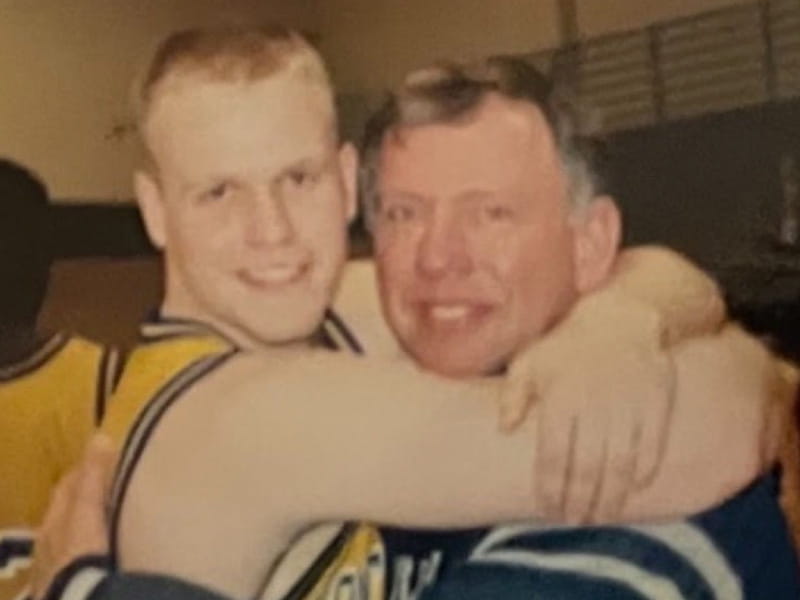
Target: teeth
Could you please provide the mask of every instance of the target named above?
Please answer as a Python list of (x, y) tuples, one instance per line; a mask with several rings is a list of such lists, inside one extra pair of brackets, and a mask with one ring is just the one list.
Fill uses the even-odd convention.
[(430, 308), (430, 314), (434, 319), (441, 320), (455, 320), (465, 318), (469, 312), (469, 308), (467, 305), (459, 304), (452, 304), (448, 305), (435, 305)]
[(290, 281), (299, 273), (299, 267), (290, 265), (278, 265), (256, 272), (251, 272), (251, 276), (255, 279), (271, 284), (282, 284)]

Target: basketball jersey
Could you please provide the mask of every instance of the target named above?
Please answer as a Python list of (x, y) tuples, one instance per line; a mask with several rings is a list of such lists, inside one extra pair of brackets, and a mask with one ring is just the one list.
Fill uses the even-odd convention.
[[(119, 521), (128, 486), (152, 433), (162, 417), (174, 403), (180, 400), (186, 390), (222, 365), (239, 351), (235, 344), (205, 324), (182, 320), (161, 320), (146, 323), (142, 326), (140, 343), (128, 357), (102, 428), (118, 444), (124, 446), (113, 484), (109, 506), (112, 563), (116, 564)], [(377, 600), (383, 597), (384, 569), (382, 546), (376, 530), (368, 525), (347, 523), (321, 525), (303, 533), (275, 565), (263, 587), (262, 598), (289, 600)], [(357, 353), (362, 351), (358, 342), (344, 324), (332, 311), (328, 311), (320, 332), (323, 343), (332, 349), (342, 349)]]
[(763, 477), (725, 503), (687, 518), (592, 527), (573, 527), (539, 522), (506, 524), (487, 530), (432, 532), (382, 529), (392, 590), (388, 600), (466, 600), (492, 598), (511, 600), (563, 599), (624, 600), (788, 600), (800, 598), (800, 585), (795, 552), (777, 498), (778, 477), (773, 474)]
[(0, 425), (0, 558), (0, 600), (16, 597), (27, 582), (33, 532), (43, 516), (54, 486), (60, 478), (81, 456), (86, 442), (103, 413), (115, 370), (117, 355), (115, 351), (103, 348), (87, 340), (60, 333), (51, 337), (27, 358), (14, 364), (0, 366), (0, 405), (3, 415)]

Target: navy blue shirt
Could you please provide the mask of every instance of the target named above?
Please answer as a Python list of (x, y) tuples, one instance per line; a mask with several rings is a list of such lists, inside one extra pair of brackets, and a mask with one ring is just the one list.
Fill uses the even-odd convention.
[(777, 476), (769, 474), (724, 504), (687, 519), (602, 527), (570, 527), (536, 523), (513, 524), (490, 529), (453, 532), (414, 532), (391, 529), (382, 529), (387, 552), (388, 578), (387, 600), (554, 599), (630, 600), (709, 599), (799, 599), (800, 591), (797, 559), (777, 497)]

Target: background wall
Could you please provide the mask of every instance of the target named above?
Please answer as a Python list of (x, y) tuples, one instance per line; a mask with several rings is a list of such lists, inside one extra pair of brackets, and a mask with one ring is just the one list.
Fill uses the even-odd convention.
[(128, 89), (136, 70), (158, 40), (173, 29), (220, 19), (262, 20), (274, 18), (304, 29), (317, 30), (316, 0), (138, 0), (131, 2), (100, 0), (0, 0), (0, 154), (17, 158), (40, 172), (50, 187), (52, 195), (60, 199), (117, 200), (130, 198), (130, 175), (133, 158), (133, 145), (129, 139), (117, 139), (111, 134), (115, 126), (129, 122)]
[[(134, 2), (99, 0), (0, 0), (0, 71), (3, 83), (0, 98), (0, 154), (18, 158), (40, 171), (59, 200), (118, 200), (130, 198), (129, 175), (133, 161), (133, 143), (114, 135), (115, 127), (129, 122), (128, 91), (132, 77), (158, 39), (175, 28), (222, 19), (247, 20), (275, 19), (320, 34), (322, 49), (330, 63), (347, 112), (361, 112), (373, 96), (411, 69), (439, 58), (534, 51), (560, 44), (559, 0), (243, 0), (141, 0)], [(657, 20), (698, 12), (746, 0), (575, 0), (580, 31), (586, 36), (635, 27)]]
[[(118, 201), (130, 198), (129, 182), (134, 148), (129, 138), (116, 139), (113, 128), (129, 121), (128, 90), (130, 80), (157, 40), (172, 29), (220, 20), (279, 20), (319, 35), (321, 49), (331, 66), (344, 111), (344, 121), (351, 134), (357, 135), (365, 111), (382, 90), (396, 82), (405, 72), (439, 58), (534, 52), (561, 44), (560, 6), (573, 0), (141, 0), (132, 3), (119, 0), (0, 0), (0, 154), (15, 157), (41, 172), (58, 201)], [(796, 104), (778, 112), (757, 110), (660, 128), (622, 133), (612, 141), (615, 188), (627, 215), (629, 240), (639, 242), (662, 241), (683, 250), (709, 267), (730, 269), (730, 263), (750, 263), (766, 232), (775, 229), (778, 220), (776, 154), (780, 148), (800, 148), (795, 136), (784, 135), (799, 121)], [(148, 255), (133, 207), (111, 209), (66, 209), (57, 216), (63, 228), (63, 246), (43, 318), (47, 324), (122, 342), (131, 341), (137, 320), (159, 300), (159, 261), (153, 254)], [(574, 0), (577, 27), (580, 37), (593, 37), (735, 4), (752, 4), (758, 0)], [(734, 274), (747, 289), (764, 289), (766, 285)], [(753, 272), (763, 273), (762, 264), (751, 264)]]
[(383, 91), (398, 82), (407, 71), (439, 59), (454, 57), (477, 57), (494, 54), (535, 52), (558, 46), (564, 41), (561, 15), (570, 13), (565, 7), (573, 3), (578, 34), (582, 37), (594, 37), (618, 31), (635, 29), (657, 21), (685, 16), (736, 4), (753, 3), (758, 0), (394, 0), (326, 0), (317, 5), (322, 50), (331, 67), (339, 95), (343, 131), (346, 137), (358, 137), (363, 126), (364, 116), (379, 100)]
[[(326, 0), (318, 5), (323, 51), (331, 64), (337, 84), (343, 92), (367, 92), (382, 88), (396, 81), (406, 71), (436, 59), (456, 56), (475, 57), (488, 54), (531, 52), (560, 44), (559, 6), (571, 0)], [(588, 37), (615, 31), (636, 28), (649, 23), (757, 0), (575, 0), (579, 32)]]
[(449, 0), (327, 0), (319, 4), (323, 52), (328, 59), (340, 89), (348, 92), (380, 89), (395, 81), (408, 70), (436, 59), (456, 56), (471, 57), (499, 53), (525, 52), (558, 44), (559, 39), (556, 5), (553, 0)]
[(752, 3), (757, 0), (576, 0), (579, 28), (583, 35), (594, 36), (616, 31), (637, 28), (659, 21), (685, 16), (733, 5)]

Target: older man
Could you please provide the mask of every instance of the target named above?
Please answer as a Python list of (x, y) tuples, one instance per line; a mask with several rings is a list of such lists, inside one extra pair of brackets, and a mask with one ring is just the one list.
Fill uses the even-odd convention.
[[(129, 362), (106, 426), (115, 436), (128, 430), (132, 415), (139, 414), (127, 444), (113, 497), (112, 541), (122, 568), (170, 573), (235, 596), (332, 597), (350, 591), (381, 596), (384, 552), (369, 528), (334, 525), (304, 546), (306, 553), (279, 556), (309, 524), (325, 520), (368, 519), (423, 526), (474, 525), (541, 515), (544, 509), (531, 500), (527, 474), (536, 453), (526, 436), (553, 407), (534, 412), (514, 435), (497, 436), (485, 403), (497, 390), (497, 377), (459, 383), (435, 378), (410, 367), (314, 351), (307, 342), (328, 304), (339, 261), (355, 157), (348, 148), (336, 150), (329, 88), (318, 58), (292, 34), (253, 32), (186, 33), (165, 43), (144, 83), (142, 127), (152, 164), (137, 177), (137, 192), (151, 238), (167, 253), (167, 292), (162, 312), (182, 320), (158, 324), (161, 343), (181, 337), (168, 362), (149, 359), (153, 346)], [(676, 357), (689, 384), (679, 397), (662, 468), (650, 487), (633, 492), (621, 513), (629, 518), (668, 514), (702, 508), (741, 487), (756, 470), (766, 355), (736, 333), (726, 333), (722, 341), (698, 342), (699, 354)], [(401, 312), (431, 328), (433, 347), (449, 338), (461, 344), (468, 329), (485, 341), (452, 348), (454, 359), (439, 370), (445, 375), (482, 377), (506, 368), (511, 358), (563, 316), (577, 298), (602, 284), (614, 262), (617, 241), (575, 220), (575, 247), (555, 270), (583, 274), (568, 294), (559, 278), (544, 274), (538, 281), (556, 292), (527, 285), (522, 294), (493, 275), (461, 289), (436, 285), (422, 295), (409, 294)], [(706, 461), (710, 477), (699, 478), (692, 494), (668, 494), (680, 478), (694, 474), (692, 443), (704, 438), (722, 443), (731, 427), (748, 441), (731, 452), (725, 469)], [(638, 403), (630, 402), (618, 428), (598, 428), (604, 435), (577, 438), (609, 440), (608, 457), (625, 458), (647, 432), (637, 428)], [(480, 189), (459, 203), (472, 211), (452, 221), (479, 229), (504, 217), (483, 202)], [(710, 390), (733, 398), (710, 430), (697, 432), (695, 422), (713, 403)], [(520, 243), (494, 249), (522, 257), (533, 234)], [(125, 578), (106, 580), (96, 593), (117, 594)], [(541, 215), (527, 224), (553, 242), (560, 238), (546, 233)], [(707, 368), (724, 374), (720, 381), (699, 381)], [(434, 367), (425, 349), (411, 354), (426, 367)], [(491, 361), (480, 360), (475, 349), (492, 345)], [(760, 364), (731, 382), (751, 357)], [(553, 169), (558, 162), (542, 153), (532, 157)], [(400, 224), (409, 215), (404, 209), (386, 216)], [(601, 221), (612, 223), (614, 211), (596, 210)], [(470, 263), (458, 260), (456, 273), (472, 273)], [(576, 457), (594, 473), (594, 448), (588, 461)], [(90, 580), (66, 581), (68, 592)], [(512, 275), (529, 275), (513, 261)], [(408, 350), (415, 338), (399, 335)], [(263, 343), (287, 346), (258, 351)], [(593, 497), (569, 490), (569, 498)]]
[[(496, 58), (473, 66), (458, 65), (435, 67), (412, 74), (370, 123), (364, 153), (368, 176), (367, 195), (374, 225), (380, 289), (386, 318), (406, 351), (429, 369), (458, 376), (495, 372), (505, 367), (526, 341), (541, 335), (559, 321), (576, 301), (606, 280), (617, 251), (621, 222), (612, 198), (605, 196), (593, 172), (589, 141), (581, 136), (575, 113), (548, 80), (522, 61)], [(427, 597), (468, 598), (794, 598), (799, 593), (796, 560), (777, 500), (775, 481), (768, 477), (717, 508), (679, 521), (576, 530), (542, 523), (498, 527), (489, 532), (430, 536), (427, 551), (418, 534), (384, 531), (386, 546), (395, 552), (396, 587), (420, 590), (436, 578), (413, 573), (414, 558), (424, 571), (450, 557)], [(564, 457), (575, 451), (599, 462), (616, 453), (613, 443), (627, 441), (611, 435), (612, 444), (572, 447), (580, 426), (576, 424), (556, 453), (537, 457), (567, 467)], [(595, 485), (599, 514), (606, 514), (624, 498), (600, 494), (602, 482), (571, 473), (570, 488)], [(663, 490), (664, 508), (683, 506), (703, 474), (697, 472), (688, 485)], [(620, 415), (608, 414), (590, 425), (601, 430), (620, 426)], [(563, 399), (549, 397), (539, 407), (545, 413)], [(698, 356), (699, 348), (687, 343), (682, 357)], [(694, 386), (692, 375), (683, 371), (682, 385)], [(624, 386), (626, 381), (607, 381), (608, 387)], [(577, 396), (591, 403), (591, 393)], [(687, 366), (679, 358), (679, 373)]]

